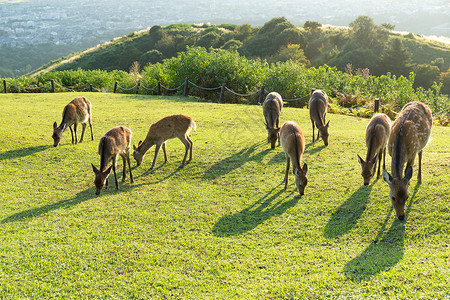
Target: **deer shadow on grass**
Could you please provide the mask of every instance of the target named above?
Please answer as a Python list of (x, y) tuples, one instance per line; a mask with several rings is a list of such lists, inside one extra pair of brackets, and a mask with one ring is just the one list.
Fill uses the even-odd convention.
[[(220, 218), (213, 227), (212, 232), (215, 236), (223, 237), (239, 235), (252, 230), (267, 220), (277, 215), (281, 215), (288, 209), (296, 205), (300, 198), (299, 194), (293, 197), (291, 196), (296, 192), (294, 191), (288, 193), (279, 185), (274, 188), (253, 204), (239, 212), (230, 215), (226, 215)], [(286, 202), (285, 200), (289, 198), (292, 198)]]
[(0, 160), (12, 159), (17, 158), (28, 156), (48, 149), (54, 146), (46, 145), (41, 145), (43, 146), (39, 146), (12, 150), (0, 153)]
[(374, 276), (382, 272), (390, 270), (393, 267), (403, 258), (404, 252), (404, 245), (405, 225), (414, 199), (420, 185), (418, 183), (415, 187), (406, 210), (405, 221), (400, 221), (396, 217), (387, 233), (386, 231), (386, 225), (393, 210), (392, 205), (376, 237), (368, 247), (359, 255), (347, 263), (344, 267), (343, 271), (350, 280), (357, 282), (366, 281), (371, 279)]
[(55, 203), (49, 204), (43, 206), (30, 209), (16, 213), (8, 217), (4, 218), (1, 222), (2, 224), (16, 221), (20, 221), (24, 219), (29, 219), (34, 218), (58, 209), (67, 209), (74, 206), (86, 201), (92, 198), (97, 197), (95, 194), (95, 188), (89, 188), (89, 189), (82, 191), (78, 193), (72, 198), (60, 201)]
[(313, 148), (311, 147), (319, 141), (315, 141), (305, 145), (305, 149), (304, 153), (306, 154), (313, 155), (316, 153), (321, 151), (327, 147), (326, 145), (322, 144), (322, 145), (318, 147)]
[(356, 224), (358, 220), (362, 215), (368, 203), (369, 196), (372, 189), (374, 182), (372, 185), (362, 186), (349, 197), (332, 215), (330, 219), (324, 229), (324, 236), (327, 238), (335, 238), (344, 234), (351, 230)]
[(253, 145), (248, 148), (242, 150), (216, 163), (209, 168), (204, 174), (203, 179), (208, 180), (213, 180), (217, 178), (225, 175), (241, 167), (246, 163), (250, 161), (255, 161), (259, 163), (263, 160), (264, 156), (268, 154), (272, 149), (266, 149), (258, 153), (255, 153), (256, 149), (262, 144), (261, 142)]

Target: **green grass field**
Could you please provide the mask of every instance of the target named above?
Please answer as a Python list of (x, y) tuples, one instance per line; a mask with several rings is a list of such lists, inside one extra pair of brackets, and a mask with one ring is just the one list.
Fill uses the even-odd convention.
[[(281, 146), (270, 151), (260, 106), (203, 103), (184, 98), (93, 93), (78, 94), (63, 93), (59, 94), (0, 94), (0, 169), (2, 176), (0, 191), (0, 298), (120, 298), (259, 299), (296, 298), (345, 298), (450, 299), (450, 221), (450, 150), (449, 146), (450, 128), (433, 127), (430, 143), (424, 150), (423, 185), (417, 185), (415, 168), (411, 183), (405, 223), (396, 220), (388, 197), (389, 189), (381, 178), (364, 187), (356, 154), (365, 155), (364, 133), (369, 120), (330, 114), (330, 144), (326, 148), (321, 141), (312, 144), (312, 132), (308, 110), (284, 107), (280, 121), (294, 120), (303, 128), (307, 142), (303, 161), (308, 164), (308, 185), (302, 198), (296, 191), (292, 173), (287, 191), (283, 189), (285, 158)], [(149, 171), (154, 152), (152, 147), (140, 167), (131, 161), (135, 184), (119, 181), (120, 190), (116, 191), (112, 180), (109, 188), (96, 197), (91, 163), (99, 167), (98, 141), (113, 126), (124, 125), (133, 130), (133, 145), (144, 139), (150, 124), (171, 113), (186, 113), (197, 122), (197, 131), (190, 134), (193, 141), (193, 160), (183, 168), (179, 168), (185, 148), (179, 140), (168, 140), (168, 162), (164, 165), (161, 151), (154, 171)], [(77, 95), (85, 95), (93, 104), (94, 142), (87, 130), (83, 144), (71, 145), (69, 129), (65, 133), (60, 146), (53, 148), (52, 125), (55, 120), (60, 124), (63, 107)], [(117, 165), (120, 176), (122, 163), (120, 158)], [(390, 156), (386, 162), (390, 169)]]

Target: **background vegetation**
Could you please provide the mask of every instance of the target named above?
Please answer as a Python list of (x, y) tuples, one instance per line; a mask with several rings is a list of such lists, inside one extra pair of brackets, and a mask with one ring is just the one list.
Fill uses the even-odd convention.
[(196, 46), (221, 50), (236, 50), (246, 58), (265, 60), (270, 64), (290, 60), (306, 66), (320, 67), (326, 64), (341, 71), (350, 69), (354, 72), (364, 72), (378, 76), (387, 74), (408, 76), (411, 71), (417, 73), (415, 87), (430, 88), (434, 82), (443, 83), (442, 92), (450, 94), (450, 45), (425, 39), (421, 36), (412, 34), (405, 35), (393, 32), (394, 26), (390, 24), (376, 25), (369, 16), (360, 16), (349, 24), (349, 28), (341, 28), (325, 27), (315, 21), (308, 21), (302, 26), (296, 26), (282, 17), (273, 18), (260, 27), (253, 27), (247, 24), (241, 25), (225, 24), (217, 25), (203, 24), (199, 25), (175, 24), (163, 27), (154, 25), (149, 31), (130, 34), (85, 52), (75, 53), (66, 58), (62, 58), (40, 68), (31, 74), (42, 71), (75, 69), (93, 70), (98, 69), (111, 71), (116, 70), (128, 71), (131, 65), (136, 61), (142, 66), (157, 63), (175, 56), (189, 47)]
[[(330, 144), (326, 148), (321, 141), (313, 145), (308, 110), (287, 107), (282, 111), (281, 122), (295, 119), (303, 129), (307, 143), (303, 161), (307, 163), (309, 182), (304, 196), (298, 197), (291, 174), (288, 189), (283, 191), (285, 159), (280, 147), (270, 151), (260, 106), (195, 102), (186, 98), (94, 93), (76, 93), (90, 99), (93, 105), (94, 142), (88, 139), (77, 145), (70, 144), (69, 132), (65, 132), (61, 145), (54, 149), (51, 138), (52, 122), (60, 120), (63, 107), (76, 96), (72, 93), (52, 94), (0, 94), (0, 170), (3, 176), (0, 198), (0, 298), (200, 298), (207, 299), (230, 298), (351, 298), (444, 299), (449, 297), (449, 196), (450, 179), (448, 175), (450, 156), (448, 145), (449, 127), (434, 127), (423, 157), (423, 183), (418, 187), (415, 175), (411, 182), (406, 222), (395, 221), (388, 195), (388, 186), (380, 179), (364, 187), (356, 155), (365, 153), (364, 132), (368, 120), (332, 114), (326, 115), (330, 122)], [(124, 125), (133, 129), (133, 145), (145, 136), (151, 123), (172, 112), (191, 115), (197, 123), (197, 131), (190, 134), (194, 143), (192, 161), (179, 170), (184, 146), (177, 140), (168, 141), (168, 164), (159, 157), (155, 170), (149, 171), (153, 148), (139, 168), (133, 164), (134, 184), (120, 182), (120, 190), (110, 189), (95, 197), (91, 164), (99, 165), (97, 149), (99, 138), (113, 126)]]

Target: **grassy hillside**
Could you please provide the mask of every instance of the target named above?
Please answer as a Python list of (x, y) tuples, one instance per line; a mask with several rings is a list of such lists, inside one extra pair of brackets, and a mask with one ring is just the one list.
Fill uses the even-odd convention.
[[(449, 247), (448, 243), (450, 211), (448, 199), (450, 184), (449, 167), (450, 151), (447, 145), (450, 128), (433, 127), (430, 143), (424, 151), (423, 184), (417, 186), (415, 175), (411, 182), (406, 222), (395, 220), (388, 196), (388, 187), (381, 179), (364, 186), (355, 154), (365, 154), (364, 130), (368, 120), (330, 114), (330, 144), (326, 148), (321, 141), (313, 144), (308, 110), (285, 107), (280, 121), (295, 120), (303, 127), (307, 142), (303, 161), (309, 165), (308, 182), (304, 196), (298, 197), (291, 173), (288, 189), (283, 190), (285, 159), (281, 148), (269, 149), (260, 106), (202, 103), (181, 98), (93, 93), (84, 93), (93, 103), (94, 142), (87, 137), (82, 144), (71, 145), (69, 131), (65, 132), (61, 146), (52, 147), (52, 122), (61, 120), (62, 108), (76, 95), (65, 94), (0, 94), (0, 169), (3, 175), (0, 197), (0, 298), (193, 298), (214, 299), (380, 297), (401, 299), (450, 297)], [(107, 130), (118, 125), (129, 126), (133, 132), (133, 144), (144, 138), (151, 123), (170, 113), (186, 113), (197, 122), (197, 131), (190, 134), (193, 141), (193, 160), (180, 170), (184, 146), (177, 140), (169, 140), (167, 147), (169, 161), (164, 165), (161, 152), (154, 170), (148, 171), (154, 154), (152, 147), (141, 166), (132, 165), (135, 184), (119, 182), (120, 191), (110, 188), (97, 197), (93, 185), (94, 176), (90, 164), (99, 165), (98, 141)]]
[[(212, 25), (208, 24), (175, 24), (163, 27), (155, 26), (151, 29), (137, 32), (118, 38), (104, 44), (68, 56), (54, 61), (29, 74), (33, 75), (54, 70), (81, 69), (123, 70), (128, 71), (134, 61), (138, 61), (143, 66), (149, 63), (155, 63), (174, 56), (179, 52), (185, 50), (187, 46), (201, 46), (207, 48), (211, 47), (216, 49), (235, 50), (248, 57), (266, 59), (273, 62), (285, 59), (289, 57), (297, 57), (299, 53), (282, 51), (289, 44), (300, 44), (302, 57), (306, 56), (302, 61), (310, 61), (312, 66), (317, 67), (324, 64), (332, 65), (333, 58), (343, 51), (342, 56), (347, 51), (346, 44), (353, 41), (348, 28), (324, 26), (313, 30), (300, 26), (295, 26), (283, 18), (274, 18), (261, 27), (253, 27), (247, 24), (239, 26), (231, 24)], [(407, 49), (411, 52), (414, 64), (429, 64), (437, 58), (443, 58), (442, 71), (446, 71), (450, 66), (450, 44), (429, 39), (411, 34), (412, 38), (407, 39), (402, 38)], [(355, 68), (371, 67), (377, 62), (356, 63), (359, 59), (354, 57), (354, 61), (347, 61), (343, 63), (342, 71), (347, 63), (352, 63)], [(400, 33), (388, 32), (386, 38), (401, 37)], [(387, 40), (382, 40), (377, 44), (382, 49)], [(379, 48), (376, 54), (380, 55)], [(362, 56), (363, 61), (368, 59)]]

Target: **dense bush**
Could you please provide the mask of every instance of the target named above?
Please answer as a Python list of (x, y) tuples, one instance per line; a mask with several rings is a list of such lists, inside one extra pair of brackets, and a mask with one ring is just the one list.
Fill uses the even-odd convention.
[[(411, 72), (408, 77), (391, 75), (372, 76), (365, 72), (343, 72), (334, 67), (325, 66), (308, 68), (290, 60), (269, 65), (265, 60), (253, 60), (240, 56), (238, 52), (210, 49), (199, 47), (188, 47), (186, 51), (164, 61), (146, 66), (141, 73), (135, 70), (133, 72), (115, 71), (110, 72), (97, 70), (87, 71), (79, 69), (75, 71), (60, 71), (42, 74), (35, 77), (24, 77), (17, 79), (8, 79), (10, 92), (25, 92), (27, 87), (42, 87), (36, 91), (44, 92), (49, 90), (48, 82), (52, 79), (61, 86), (83, 88), (91, 84), (98, 90), (111, 90), (116, 80), (122, 88), (117, 91), (132, 93), (139, 79), (142, 86), (139, 93), (154, 94), (158, 80), (167, 88), (178, 88), (184, 84), (186, 77), (197, 86), (205, 88), (219, 88), (224, 82), (227, 88), (239, 94), (248, 94), (259, 90), (263, 84), (268, 91), (278, 91), (286, 100), (306, 96), (312, 88), (319, 88), (326, 91), (334, 105), (352, 108), (372, 103), (374, 98), (380, 98), (385, 107), (398, 111), (408, 102), (418, 100), (429, 104), (433, 111), (449, 114), (450, 102), (448, 96), (441, 93), (442, 84), (434, 84), (430, 89), (414, 88), (415, 74)], [(189, 95), (197, 96), (208, 99), (217, 100), (217, 89), (213, 92), (190, 86)], [(256, 103), (258, 97), (248, 98), (228, 93), (223, 102), (246, 103)], [(296, 101), (288, 104), (301, 107), (307, 104), (308, 96)], [(365, 111), (360, 110), (356, 115), (366, 115)], [(182, 89), (178, 89), (178, 93), (182, 93)]]

